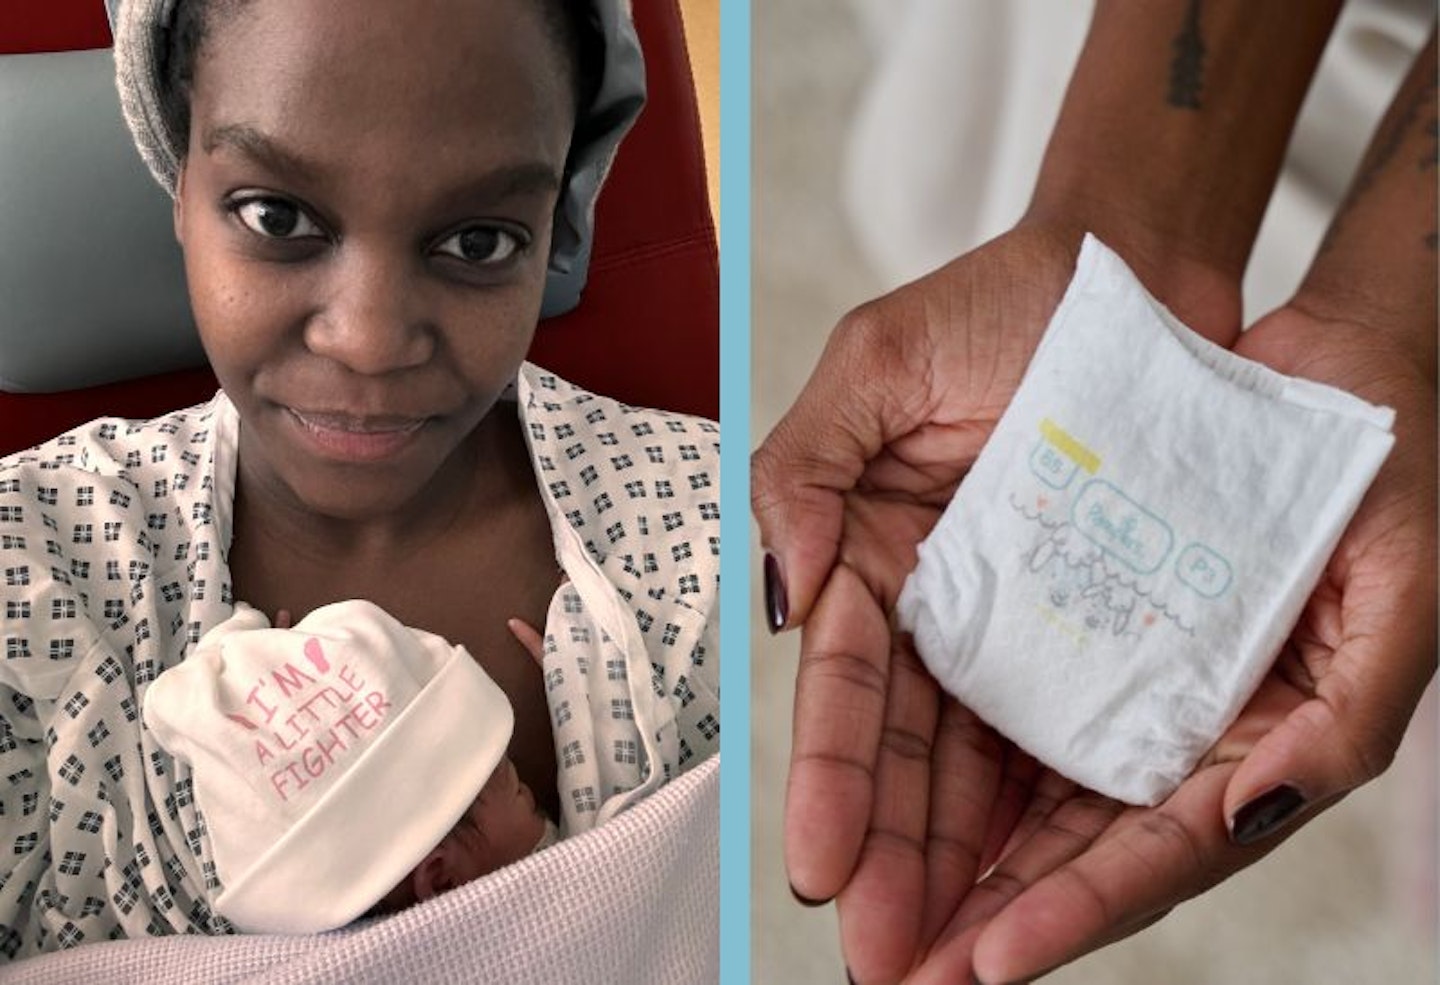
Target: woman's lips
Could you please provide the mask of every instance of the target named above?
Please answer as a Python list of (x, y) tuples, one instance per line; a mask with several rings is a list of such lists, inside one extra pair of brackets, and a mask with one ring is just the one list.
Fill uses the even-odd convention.
[(410, 445), (430, 419), (395, 416), (358, 416), (326, 411), (302, 411), (287, 407), (288, 414), (307, 443), (324, 457), (360, 462), (379, 461), (396, 456)]

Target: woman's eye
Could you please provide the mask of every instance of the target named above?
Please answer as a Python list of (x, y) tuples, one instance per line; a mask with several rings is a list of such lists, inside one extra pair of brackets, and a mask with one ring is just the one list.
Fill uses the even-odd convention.
[(448, 237), (436, 247), (437, 251), (476, 265), (490, 265), (503, 263), (515, 255), (526, 245), (517, 234), (502, 228), (490, 226), (479, 226), (469, 228)]
[(323, 231), (300, 207), (284, 199), (272, 198), (249, 198), (232, 205), (232, 210), (249, 230), (267, 238), (290, 239), (323, 235)]

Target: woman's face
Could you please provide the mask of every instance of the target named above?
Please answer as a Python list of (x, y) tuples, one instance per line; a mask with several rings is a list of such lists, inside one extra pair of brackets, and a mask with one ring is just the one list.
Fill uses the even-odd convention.
[(518, 371), (538, 319), (554, 210), (573, 123), (569, 68), (536, 0), (434, 0), (398, 5), (388, 0), (253, 0), (214, 20), (196, 63), (189, 148), (175, 202), (196, 324), (213, 368), (242, 415), (242, 464), (250, 475), (328, 517), (361, 518), (399, 509), (429, 485), (461, 470), (443, 470)]

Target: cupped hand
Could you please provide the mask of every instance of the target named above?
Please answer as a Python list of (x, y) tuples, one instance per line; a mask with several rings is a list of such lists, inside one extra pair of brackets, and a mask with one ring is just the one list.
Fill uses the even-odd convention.
[[(1165, 803), (1153, 809), (1125, 808), (1046, 773), (1037, 779), (998, 866), (965, 895), (911, 980), (918, 983), (964, 980), (968, 974), (983, 982), (1022, 981), (1150, 924), (1174, 907), (1258, 859), (1299, 826), (1389, 765), (1436, 661), (1436, 405), (1434, 367), (1416, 366), (1414, 356), (1369, 326), (1317, 314), (1315, 308), (1297, 303), (1270, 314), (1242, 337), (1235, 351), (1287, 374), (1320, 380), (1397, 409), (1396, 445), (1354, 517), (1276, 664), (1242, 714), (1197, 770)], [(998, 761), (991, 759), (964, 781), (971, 789), (988, 789)]]
[[(785, 825), (786, 862), (792, 888), (804, 900), (838, 899), (843, 951), (851, 974), (859, 982), (899, 980), (949, 919), (1039, 791), (1058, 797), (1051, 781), (953, 700), (945, 698), (903, 638), (892, 632), (891, 613), (904, 578), (914, 566), (916, 544), (930, 532), (1012, 397), (1074, 270), (1081, 231), (1030, 221), (916, 282), (856, 310), (839, 324), (806, 388), (752, 459), (752, 502), (766, 549), (771, 628), (803, 625)], [(1196, 277), (1177, 308), (1226, 345), (1239, 328), (1235, 290), (1216, 289), (1217, 278)]]
[(1436, 664), (1437, 579), (1436, 370), (1432, 360), (1377, 327), (1346, 315), (1347, 305), (1330, 306), (1322, 298), (1303, 298), (1265, 318), (1243, 336), (1235, 351), (1286, 374), (1328, 383), (1396, 411), (1394, 447), (1340, 541), (1275, 670), (1305, 699), (1259, 740), (1225, 792), (1227, 817), (1257, 796), (1285, 784), (1311, 802), (1332, 799), (1381, 773), (1390, 763)]

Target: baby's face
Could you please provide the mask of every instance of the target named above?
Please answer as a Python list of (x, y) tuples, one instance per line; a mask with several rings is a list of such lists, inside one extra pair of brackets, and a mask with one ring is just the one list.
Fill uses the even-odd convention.
[(540, 811), (528, 786), (521, 781), (509, 757), (503, 759), (458, 824), (447, 835), (441, 846), (450, 848), (449, 854), (460, 878), (457, 882), (474, 879), (519, 860), (530, 854), (545, 833), (546, 818)]

